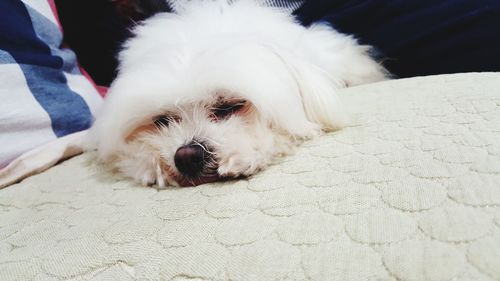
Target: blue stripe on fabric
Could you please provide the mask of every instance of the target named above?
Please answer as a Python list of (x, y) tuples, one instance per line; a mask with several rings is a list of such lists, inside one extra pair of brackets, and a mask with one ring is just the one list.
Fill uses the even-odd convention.
[(43, 41), (39, 39), (34, 30), (30, 16), (24, 4), (19, 0), (0, 0), (0, 48), (8, 52), (15, 58), (18, 63), (42, 65), (51, 67), (60, 68), (63, 64), (62, 59), (51, 55), (50, 48)]
[(0, 49), (0, 65), (3, 64), (16, 64), (16, 62), (9, 53)]
[(77, 64), (77, 60), (76, 56), (72, 50), (68, 48), (60, 48), (62, 42), (63, 36), (58, 25), (55, 24), (39, 12), (26, 4), (25, 8), (26, 7), (31, 19), (33, 28), (38, 38), (39, 38), (49, 46), (51, 55), (61, 58), (63, 63), (62, 68), (65, 72), (76, 74), (81, 74), (79, 68)]
[[(38, 37), (33, 27), (33, 22), (25, 5), (20, 0), (0, 0), (0, 48), (9, 53), (19, 64), (24, 74), (29, 88), (36, 100), (44, 109), (50, 117), (54, 133), (58, 137), (86, 129), (91, 126), (92, 115), (88, 106), (81, 96), (71, 90), (67, 84), (67, 80), (62, 69), (65, 65), (60, 57), (52, 55), (50, 47)], [(32, 17), (43, 15), (32, 13)]]
[(59, 137), (89, 128), (92, 122), (92, 116), (89, 107), (79, 95), (69, 89), (65, 75), (60, 70), (42, 66), (20, 64), (20, 66), (25, 75), (28, 86), (35, 98), (49, 115), (52, 123), (52, 128), (56, 136)]

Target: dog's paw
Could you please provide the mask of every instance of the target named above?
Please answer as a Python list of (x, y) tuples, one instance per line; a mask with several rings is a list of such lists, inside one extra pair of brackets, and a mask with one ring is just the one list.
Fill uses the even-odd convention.
[(228, 177), (232, 178), (242, 176), (248, 176), (253, 174), (259, 170), (259, 167), (253, 162), (243, 161), (235, 157), (230, 157), (227, 161), (223, 161), (219, 163), (218, 174), (224, 177)]

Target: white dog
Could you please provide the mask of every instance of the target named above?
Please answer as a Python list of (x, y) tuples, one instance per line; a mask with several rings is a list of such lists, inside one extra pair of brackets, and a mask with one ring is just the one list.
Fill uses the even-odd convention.
[(134, 30), (135, 36), (127, 42), (120, 56), (121, 67), (117, 78), (112, 85), (103, 108), (89, 134), (89, 147), (98, 149), (98, 159), (119, 172), (145, 185), (196, 185), (231, 177), (248, 176), (263, 168), (279, 156), (289, 153), (302, 140), (316, 136), (323, 131), (339, 129), (346, 123), (346, 117), (336, 92), (343, 87), (384, 80), (386, 70), (368, 55), (369, 47), (358, 45), (354, 38), (337, 32), (328, 26), (320, 24), (304, 27), (298, 24), (292, 16), (279, 10), (257, 4), (252, 1), (238, 1), (229, 5), (227, 0), (217, 1), (191, 1), (175, 13), (161, 13), (146, 21)]

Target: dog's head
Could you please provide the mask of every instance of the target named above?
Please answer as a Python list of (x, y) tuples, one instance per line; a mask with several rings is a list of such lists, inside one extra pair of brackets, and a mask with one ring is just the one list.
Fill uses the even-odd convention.
[[(271, 162), (278, 156), (286, 154), (301, 140), (317, 135), (320, 131), (340, 128), (346, 121), (335, 91), (347, 82), (340, 79), (336, 79), (301, 53), (304, 48), (290, 45), (307, 31), (287, 16), (260, 7), (235, 5), (228, 13), (221, 13), (217, 8), (212, 16), (206, 14), (207, 8), (186, 12), (185, 16), (171, 15), (157, 16), (136, 30), (137, 36), (129, 42), (121, 56), (122, 66), (117, 79), (111, 87), (105, 105), (90, 132), (90, 147), (97, 148), (99, 158), (124, 174), (144, 184), (173, 185), (196, 185), (224, 178), (250, 175)], [(264, 26), (248, 25), (251, 18), (258, 18)], [(209, 18), (215, 20), (208, 29), (204, 27)], [(317, 40), (325, 40), (322, 36), (315, 35)]]
[[(162, 64), (122, 73), (112, 86), (105, 105), (91, 132), (96, 142), (100, 157), (113, 163), (118, 170), (146, 184), (164, 184), (195, 185), (216, 180), (222, 177), (234, 177), (251, 174), (268, 164), (278, 155), (289, 153), (296, 142), (317, 135), (322, 128), (334, 129), (343, 123), (339, 105), (327, 79), (318, 73), (312, 75), (315, 81), (303, 81), (304, 75), (290, 68), (287, 62), (266, 47), (245, 45), (201, 54), (186, 69), (164, 70)], [(313, 87), (308, 94), (304, 95), (304, 87)], [(318, 92), (324, 86), (325, 94)]]

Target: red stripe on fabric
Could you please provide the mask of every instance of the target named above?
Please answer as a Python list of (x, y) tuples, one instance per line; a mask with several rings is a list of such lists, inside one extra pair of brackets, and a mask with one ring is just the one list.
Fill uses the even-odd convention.
[(62, 32), (64, 33), (63, 30), (62, 26), (60, 22), (59, 16), (57, 10), (57, 8), (55, 4), (55, 0), (47, 0), (49, 5), (56, 20), (61, 31)]

